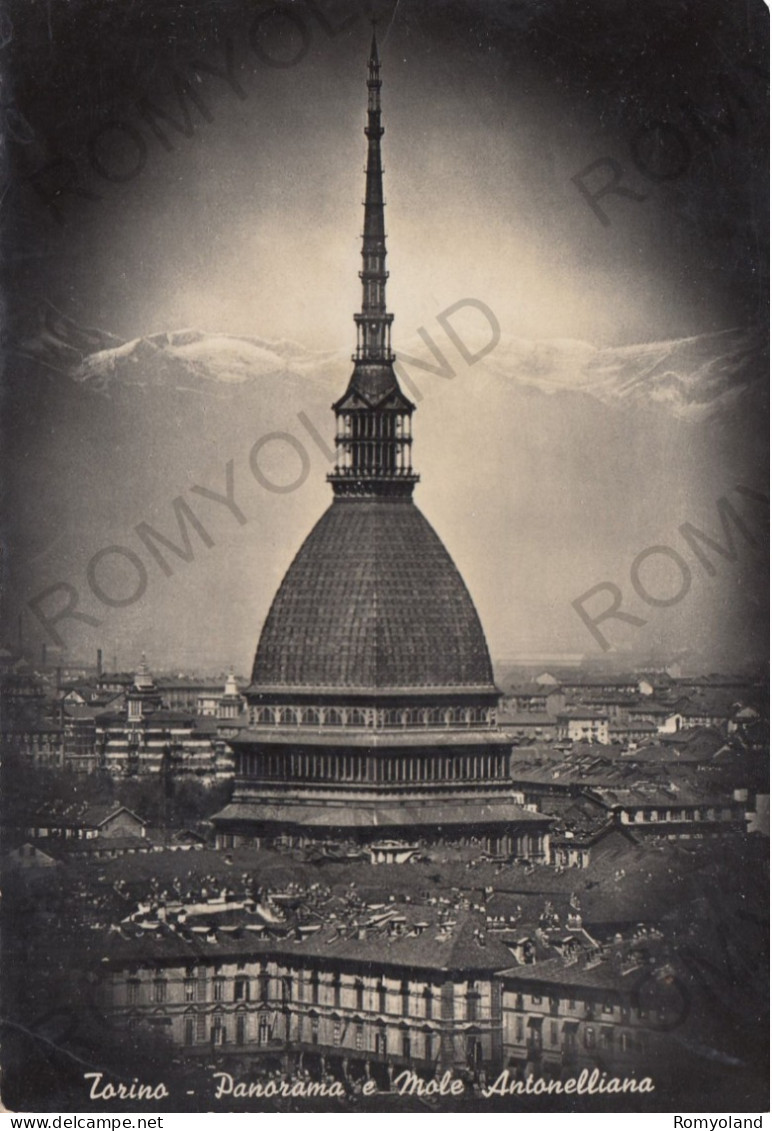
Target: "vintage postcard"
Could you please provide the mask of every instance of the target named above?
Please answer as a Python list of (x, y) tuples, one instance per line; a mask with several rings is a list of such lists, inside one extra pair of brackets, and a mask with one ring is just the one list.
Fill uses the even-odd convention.
[(2, 605), (2, 1102), (9, 1112), (110, 1114), (133, 1113), (145, 1128), (176, 1112), (635, 1112), (728, 1113), (726, 1127), (756, 1127), (768, 1105), (768, 699), (767, 10), (760, 0), (367, 0), (4, 0), (0, 21), (3, 150)]

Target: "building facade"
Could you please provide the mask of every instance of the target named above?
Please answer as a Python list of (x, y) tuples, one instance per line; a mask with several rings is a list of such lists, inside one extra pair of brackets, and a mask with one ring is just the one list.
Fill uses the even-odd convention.
[(513, 967), (501, 972), (502, 1053), (505, 1067), (517, 1069), (520, 1073), (553, 1078), (565, 1075), (577, 1076), (583, 1070), (603, 1069), (610, 1075), (626, 1076), (654, 1074), (668, 1054), (667, 1026), (680, 1017), (686, 999), (678, 993), (660, 992), (659, 980), (668, 978), (668, 969), (652, 973), (643, 962), (611, 963), (592, 960), (569, 961), (554, 959), (531, 967)]
[(95, 719), (95, 746), (98, 767), (117, 779), (155, 775), (195, 779), (206, 786), (232, 776), (232, 763), (224, 741), (220, 739), (210, 719), (197, 716), (193, 712), (168, 709), (163, 705), (161, 693), (143, 659), (136, 672), (132, 686), (127, 690), (125, 708), (117, 712), (103, 712)]
[(316, 1052), (331, 1060), (344, 1057), (417, 1069), (460, 1068), (498, 1065), (501, 1057), (501, 994), (490, 969), (438, 973), (431, 965), (391, 966), (385, 963), (374, 973), (371, 964), (354, 960), (316, 961), (304, 955), (254, 955), (247, 952), (218, 961), (204, 960), (197, 964), (181, 959), (150, 967), (146, 963), (113, 971), (102, 983), (102, 1004), (121, 1024), (163, 1024), (173, 1042), (193, 1054), (211, 1055), (212, 1050), (261, 1053), (284, 1051), (296, 1060), (300, 1053)]
[(573, 707), (557, 714), (557, 738), (572, 742), (590, 742), (604, 744), (609, 744), (609, 718), (606, 713), (589, 708)]
[(597, 1068), (615, 1076), (649, 1075), (667, 1059), (669, 1027), (682, 1020), (688, 997), (670, 967), (627, 945), (615, 956), (581, 944), (579, 931), (563, 930), (563, 955), (532, 963), (523, 949), (508, 948), (488, 934), (485, 945), (455, 945), (456, 957), (427, 930), (423, 944), (413, 936), (376, 964), (358, 953), (354, 940), (340, 940), (327, 955), (310, 938), (287, 944), (226, 936), (214, 930), (190, 939), (154, 931), (157, 954), (145, 943), (140, 952), (135, 939), (113, 939), (106, 948), (100, 984), (100, 1006), (118, 1027), (155, 1027), (189, 1057), (208, 1060), (217, 1054), (253, 1066), (274, 1062), (287, 1072), (321, 1063), (336, 1076), (370, 1074), (385, 1081), (408, 1066), (426, 1079), (449, 1069), (457, 1074), (485, 1072), (489, 1079), (505, 1068), (522, 1078), (528, 1075), (553, 1079)]

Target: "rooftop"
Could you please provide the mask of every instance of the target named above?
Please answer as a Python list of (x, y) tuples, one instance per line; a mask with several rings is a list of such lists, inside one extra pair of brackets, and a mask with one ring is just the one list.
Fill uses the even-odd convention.
[(495, 970), (512, 962), (512, 954), (508, 948), (486, 933), (484, 916), (468, 910), (456, 911), (451, 918), (435, 907), (399, 904), (386, 906), (380, 915), (363, 910), (357, 916), (345, 915), (341, 906), (340, 922), (327, 919), (315, 933), (297, 934), (289, 923), (284, 929), (284, 939), (280, 923), (265, 938), (257, 921), (250, 930), (241, 916), (245, 929), (238, 930), (238, 922), (225, 924), (232, 930), (214, 929), (208, 933), (195, 931), (187, 925), (179, 926), (159, 922), (149, 929), (130, 924), (103, 934), (97, 944), (104, 958), (112, 965), (128, 964), (141, 959), (191, 964), (200, 959), (233, 957), (280, 951), (298, 956), (345, 959), (360, 963), (377, 963), (377, 969), (408, 966), (434, 970)]

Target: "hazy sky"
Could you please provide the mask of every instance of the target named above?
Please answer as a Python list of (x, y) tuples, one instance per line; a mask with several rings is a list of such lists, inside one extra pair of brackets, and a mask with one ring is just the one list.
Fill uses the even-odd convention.
[[(759, 184), (764, 170), (753, 143), (763, 136), (763, 102), (754, 66), (763, 52), (751, 15), (720, 2), (634, 5), (621, 0), (461, 3), (408, 1), (382, 14), (386, 184), (391, 276), (389, 299), (403, 337), (458, 297), (471, 294), (496, 306), (515, 335), (583, 338), (603, 344), (682, 336), (746, 321), (760, 306), (757, 257)], [(337, 348), (351, 340), (350, 314), (358, 301), (356, 272), (364, 153), (364, 78), (369, 29), (360, 5), (323, 0), (285, 5), (295, 23), (268, 5), (217, 5), (78, 0), (63, 5), (16, 5), (17, 104), (33, 140), (13, 146), (18, 171), (7, 204), (25, 249), (11, 266), (23, 294), (45, 293), (60, 307), (128, 337), (178, 326), (298, 338), (313, 346)], [(596, 161), (617, 161), (622, 188), (646, 199), (610, 194), (598, 201), (610, 221), (605, 227), (571, 178)], [(156, 115), (152, 131), (143, 98), (185, 125), (174, 91), (174, 74), (191, 81), (199, 106), (185, 96), (192, 126), (190, 138)], [(39, 173), (53, 159), (76, 159), (85, 200), (67, 191), (55, 201), (63, 223), (58, 226), (43, 198), (70, 175), (61, 168)], [(584, 178), (591, 194), (616, 177), (613, 166), (604, 163)], [(198, 59), (219, 71), (219, 77), (193, 66)], [(230, 83), (225, 68), (229, 40), (232, 54)]]
[[(390, 281), (388, 295), (398, 347), (455, 301), (472, 296), (493, 309), (505, 335), (618, 345), (684, 337), (765, 320), (765, 74), (766, 16), (762, 3), (729, 5), (723, 0), (637, 4), (623, 0), (404, 0), (396, 5), (317, 0), (280, 5), (198, 0), (78, 0), (44, 5), (15, 0), (6, 57), (13, 97), (6, 100), (10, 182), (4, 197), (7, 313), (12, 339), (34, 328), (40, 303), (47, 299), (80, 324), (100, 327), (127, 339), (180, 327), (298, 341), (313, 350), (350, 350), (357, 307), (369, 13), (380, 16)], [(224, 458), (194, 419), (185, 466), (172, 468), (163, 447), (163, 398), (130, 405), (75, 401), (12, 363), (5, 431), (15, 466), (8, 500), (29, 547), (45, 554), (57, 577), (56, 545), (101, 546), (109, 532), (139, 519)], [(550, 526), (549, 480), (561, 459), (552, 442), (564, 424), (553, 418), (551, 436), (522, 436), (518, 461), (523, 525), (507, 537), (535, 539), (528, 569), (537, 577), (539, 553), (553, 552), (561, 531)], [(321, 467), (311, 492), (274, 515), (245, 569), (261, 570), (253, 636), (288, 559), (328, 498)], [(489, 628), (497, 599), (481, 553), (452, 531), (452, 500), (436, 481), (426, 511), (458, 557)], [(451, 398), (434, 420), (428, 405), (419, 418), (426, 449), (441, 461), (451, 404), (463, 418), (471, 404)], [(574, 646), (562, 623), (531, 605), (525, 642)], [(179, 629), (180, 588), (166, 610), (159, 596), (152, 620), (174, 619), (174, 649), (201, 653), (200, 632)], [(115, 631), (128, 655), (147, 637), (150, 612), (135, 606)], [(488, 457), (478, 519), (487, 529), (498, 522), (495, 476)], [(479, 432), (451, 469), (467, 484), (481, 471)], [(685, 483), (706, 479), (700, 455), (686, 448), (672, 458)], [(587, 550), (582, 579), (606, 576), (607, 538), (593, 563)], [(13, 574), (31, 577), (13, 533), (9, 538)], [(213, 554), (209, 588), (236, 573)], [(255, 430), (280, 417), (274, 403), (256, 411)], [(725, 489), (721, 462), (710, 471), (711, 489)], [(573, 180), (581, 173), (588, 196), (617, 187), (592, 203)], [(220, 657), (233, 622), (216, 630)], [(509, 638), (493, 629), (496, 650), (505, 652)], [(635, 438), (645, 476), (645, 434)]]

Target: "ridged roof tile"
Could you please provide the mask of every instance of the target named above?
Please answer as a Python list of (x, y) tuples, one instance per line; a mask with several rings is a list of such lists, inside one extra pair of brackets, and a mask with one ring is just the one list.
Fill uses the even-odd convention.
[(299, 550), (275, 597), (260, 638), (252, 676), (253, 686), (330, 689), (467, 688), (493, 687), (492, 667), (481, 624), (469, 593), (446, 548), (411, 499), (338, 499), (328, 508)]

